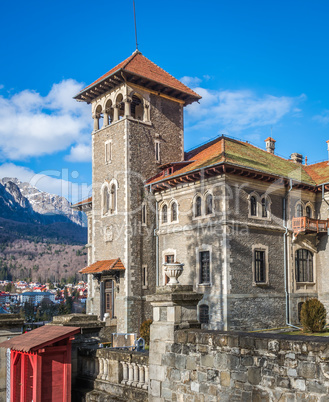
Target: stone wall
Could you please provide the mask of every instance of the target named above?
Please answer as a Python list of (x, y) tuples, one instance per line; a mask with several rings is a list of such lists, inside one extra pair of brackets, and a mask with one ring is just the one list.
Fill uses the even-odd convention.
[(206, 402), (217, 401), (298, 401), (328, 401), (329, 383), (329, 339), (316, 337), (242, 333), (196, 330), (190, 329), (175, 331), (174, 343), (168, 345), (162, 356), (161, 362), (164, 376), (159, 387), (159, 395), (150, 400), (156, 401), (181, 401)]

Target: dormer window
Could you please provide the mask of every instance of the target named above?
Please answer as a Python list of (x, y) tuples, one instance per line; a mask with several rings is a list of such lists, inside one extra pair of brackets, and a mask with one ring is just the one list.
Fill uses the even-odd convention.
[(172, 174), (173, 172), (173, 167), (171, 167), (164, 170), (164, 176), (168, 176)]

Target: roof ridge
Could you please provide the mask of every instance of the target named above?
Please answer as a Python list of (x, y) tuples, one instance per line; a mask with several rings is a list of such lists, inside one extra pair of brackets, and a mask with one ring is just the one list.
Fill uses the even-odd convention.
[[(167, 71), (165, 70), (154, 62), (148, 58), (140, 52), (138, 53), (136, 53), (136, 55), (139, 54), (144, 58), (153, 64), (158, 68), (164, 72), (165, 73), (169, 75), (172, 79), (176, 80), (182, 84), (186, 89), (192, 91), (195, 95), (200, 96), (197, 93), (182, 82), (177, 78), (175, 77)], [(131, 59), (130, 61), (132, 61)]]
[(124, 63), (122, 67), (120, 68), (123, 69), (139, 54), (143, 56), (141, 52), (136, 49), (131, 56), (129, 56), (125, 61), (124, 59), (125, 65)]

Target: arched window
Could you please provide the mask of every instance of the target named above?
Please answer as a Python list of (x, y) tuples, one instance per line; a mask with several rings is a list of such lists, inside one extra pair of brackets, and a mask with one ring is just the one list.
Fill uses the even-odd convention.
[(213, 198), (212, 194), (208, 194), (206, 197), (206, 215), (209, 215), (213, 213)]
[(167, 212), (167, 205), (164, 205), (162, 208), (162, 223), (167, 223), (168, 219)]
[(95, 116), (96, 122), (94, 127), (96, 130), (100, 129), (103, 125), (103, 119), (102, 106), (100, 105), (98, 105), (96, 109), (96, 113)]
[(202, 200), (200, 196), (197, 196), (195, 202), (195, 217), (197, 217), (201, 216), (202, 212)]
[(306, 215), (308, 218), (312, 218), (312, 211), (310, 206), (308, 206), (310, 205), (306, 206)]
[(109, 197), (108, 188), (106, 185), (103, 189), (103, 215), (107, 214), (109, 210)]
[(251, 196), (250, 199), (250, 215), (253, 216), (257, 216), (257, 201), (255, 196)]
[(305, 214), (303, 212), (303, 208), (302, 204), (298, 203), (296, 207), (296, 215), (297, 217), (301, 217)]
[(177, 203), (175, 202), (173, 202), (171, 206), (171, 221), (173, 222), (177, 221), (178, 214), (177, 207)]
[(132, 96), (131, 111), (131, 116), (136, 119), (139, 120), (143, 120), (144, 111), (143, 104), (143, 103), (139, 96), (135, 95)]
[(313, 282), (313, 254), (308, 250), (304, 249), (300, 249), (296, 251), (295, 256), (296, 281), (299, 282)]
[(268, 201), (266, 197), (263, 197), (261, 201), (262, 209), (262, 217), (268, 217)]
[(114, 183), (111, 185), (110, 192), (110, 204), (111, 212), (112, 214), (116, 212), (117, 208), (117, 189), (115, 184)]
[(104, 121), (104, 124), (105, 126), (108, 125), (113, 122), (113, 107), (111, 99), (106, 102), (105, 109), (106, 117), (106, 121)]
[(119, 94), (116, 99), (116, 107), (118, 107), (118, 118), (119, 120), (123, 118), (124, 116), (124, 105), (123, 98), (122, 94)]
[(199, 320), (201, 324), (208, 324), (209, 322), (209, 306), (208, 306), (204, 304), (199, 306)]

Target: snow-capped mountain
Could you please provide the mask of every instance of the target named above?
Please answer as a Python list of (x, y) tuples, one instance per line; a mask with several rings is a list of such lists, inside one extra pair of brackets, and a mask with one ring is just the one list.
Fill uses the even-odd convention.
[(56, 195), (41, 191), (35, 187), (28, 183), (19, 181), (17, 178), (4, 178), (0, 180), (0, 216), (11, 219), (44, 223), (48, 223), (68, 220), (80, 226), (86, 226), (87, 220), (86, 215), (82, 212), (76, 211), (71, 208), (71, 204), (66, 198)]

